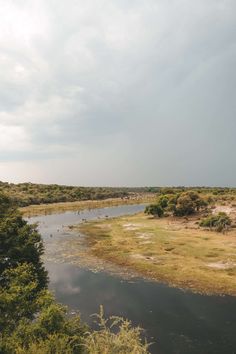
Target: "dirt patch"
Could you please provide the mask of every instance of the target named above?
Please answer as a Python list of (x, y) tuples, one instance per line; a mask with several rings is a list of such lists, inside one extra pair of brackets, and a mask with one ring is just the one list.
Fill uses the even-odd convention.
[(129, 223), (125, 224), (123, 224), (123, 228), (127, 230), (133, 231), (138, 230), (139, 226), (140, 225)]
[(137, 238), (146, 240), (151, 238), (153, 235), (154, 234), (148, 233), (140, 233), (140, 232), (136, 234)]
[(130, 255), (130, 257), (141, 260), (150, 261), (155, 261), (155, 257), (149, 256), (145, 256), (141, 254), (134, 254)]
[(218, 214), (219, 212), (223, 212), (229, 215), (233, 213), (236, 210), (233, 207), (229, 206), (216, 206), (215, 209), (213, 209), (212, 213), (214, 214)]
[(207, 263), (206, 265), (211, 268), (222, 270), (224, 270), (231, 269), (236, 267), (236, 263), (229, 262), (227, 263), (219, 262), (216, 262), (212, 263)]

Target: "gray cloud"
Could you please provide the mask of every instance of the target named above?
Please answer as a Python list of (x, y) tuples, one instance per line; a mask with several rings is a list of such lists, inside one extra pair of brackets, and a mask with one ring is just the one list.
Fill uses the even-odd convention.
[[(235, 185), (236, 161), (234, 157), (235, 143), (234, 133), (236, 126), (235, 72), (236, 42), (235, 33), (236, 5), (233, 0), (196, 1), (176, 0), (91, 1), (49, 1), (43, 0), (6, 3), (0, 0), (4, 20), (0, 26), (0, 179), (46, 181), (65, 183), (103, 185), (157, 185), (176, 184)], [(48, 171), (49, 162), (55, 166), (53, 172)]]

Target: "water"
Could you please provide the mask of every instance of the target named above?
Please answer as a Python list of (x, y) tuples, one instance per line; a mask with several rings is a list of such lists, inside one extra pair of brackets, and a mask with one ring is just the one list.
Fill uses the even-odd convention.
[[(236, 299), (232, 297), (206, 296), (194, 294), (177, 289), (171, 288), (163, 284), (136, 279), (135, 281), (126, 281), (103, 272), (96, 273), (68, 264), (57, 264), (47, 261), (46, 266), (49, 272), (50, 282), (50, 287), (54, 292), (58, 301), (69, 306), (71, 310), (80, 310), (82, 319), (92, 325), (94, 320), (90, 315), (98, 311), (101, 303), (104, 307), (106, 315), (118, 315), (129, 318), (134, 325), (139, 325), (145, 329), (145, 334), (149, 341), (156, 342), (150, 347), (151, 353), (166, 354), (236, 354)], [(90, 220), (95, 218), (115, 216), (134, 213), (143, 210), (144, 206), (140, 205), (132, 206), (123, 206), (83, 211), (79, 213), (71, 212), (31, 218), (29, 222), (39, 222), (39, 230), (44, 238), (46, 247), (50, 242), (51, 236), (59, 238), (69, 235), (62, 227), (68, 225), (77, 223), (84, 219)]]

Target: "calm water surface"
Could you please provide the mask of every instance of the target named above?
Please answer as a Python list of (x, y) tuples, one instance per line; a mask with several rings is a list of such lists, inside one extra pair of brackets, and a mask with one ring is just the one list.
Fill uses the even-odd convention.
[[(102, 272), (96, 273), (66, 263), (58, 264), (47, 262), (46, 266), (49, 272), (50, 282), (50, 287), (54, 292), (58, 301), (69, 306), (71, 310), (80, 310), (82, 319), (93, 325), (93, 320), (90, 315), (99, 311), (99, 305), (103, 304), (106, 315), (118, 315), (129, 318), (134, 325), (139, 325), (145, 329), (145, 334), (149, 341), (156, 343), (150, 347), (151, 353), (164, 354), (236, 354), (236, 299), (232, 297), (203, 296), (181, 291), (159, 283), (136, 279), (131, 282)], [(135, 213), (143, 210), (144, 205), (135, 205), (131, 206), (123, 206), (83, 211), (79, 213), (75, 212), (69, 212), (31, 218), (29, 222), (38, 222), (40, 232), (44, 239), (46, 249), (53, 237), (61, 238), (68, 236), (68, 232), (63, 227), (71, 224), (80, 223), (83, 219), (90, 220), (105, 217), (110, 217)]]

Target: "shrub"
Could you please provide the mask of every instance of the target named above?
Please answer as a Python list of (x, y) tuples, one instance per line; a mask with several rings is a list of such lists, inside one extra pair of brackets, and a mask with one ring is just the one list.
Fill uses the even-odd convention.
[[(101, 305), (100, 310), (100, 314), (96, 315), (98, 319), (98, 326), (101, 328), (97, 331), (89, 332), (87, 337), (85, 341), (85, 346), (87, 353), (94, 354), (112, 354), (110, 353), (119, 354), (147, 354), (150, 352), (148, 350), (149, 344), (141, 342), (140, 336), (142, 330), (138, 327), (132, 327), (130, 321), (122, 319), (123, 318), (113, 316), (107, 319), (104, 318), (103, 309)], [(107, 324), (110, 320), (110, 325)]]
[(227, 214), (223, 212), (220, 212), (216, 215), (212, 215), (202, 220), (199, 225), (202, 227), (207, 227), (214, 228), (216, 231), (221, 232), (223, 231), (231, 225), (231, 220), (230, 218)]
[(32, 264), (39, 290), (47, 287), (47, 273), (42, 262), (41, 257), (44, 251), (41, 236), (38, 232), (36, 225), (30, 225), (23, 219), (21, 215), (11, 203), (9, 199), (4, 195), (0, 194), (0, 268), (0, 285), (3, 285), (5, 277), (2, 277), (3, 272), (9, 269), (11, 269), (23, 263)]
[(193, 191), (188, 191), (190, 192), (184, 192), (179, 195), (173, 208), (173, 214), (177, 216), (187, 216), (199, 211), (203, 207), (207, 206), (207, 202), (201, 198), (199, 194)]
[(168, 205), (169, 200), (167, 196), (165, 195), (161, 196), (160, 195), (158, 203), (161, 207), (161, 208), (165, 209)]
[(158, 204), (152, 204), (148, 206), (147, 206), (145, 210), (146, 215), (147, 214), (150, 214), (154, 216), (162, 217), (164, 213), (164, 211), (162, 207)]
[(208, 204), (205, 200), (201, 198), (199, 194), (194, 191), (186, 191), (188, 192), (177, 193), (175, 194), (161, 195), (158, 199), (156, 204), (152, 204), (147, 207), (145, 211), (147, 214), (158, 215), (159, 217), (163, 216), (165, 210), (171, 213), (176, 216), (187, 216), (193, 214), (197, 212), (208, 205)]

